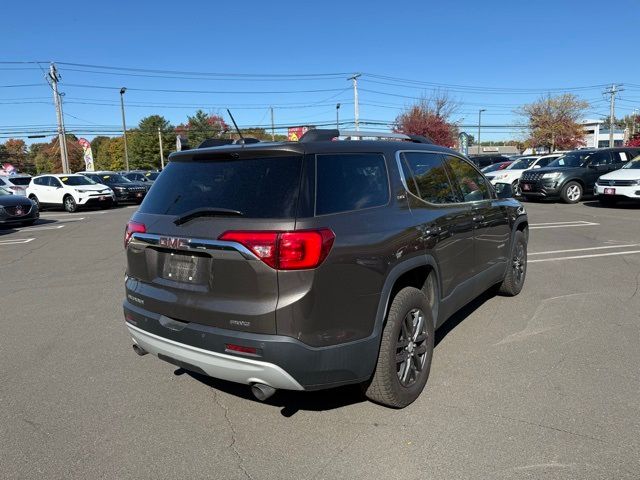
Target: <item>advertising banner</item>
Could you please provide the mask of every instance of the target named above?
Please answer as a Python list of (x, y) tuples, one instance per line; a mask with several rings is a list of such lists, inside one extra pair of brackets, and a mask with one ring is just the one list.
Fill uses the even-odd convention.
[(302, 127), (289, 127), (288, 130), (288, 140), (291, 141), (299, 141), (300, 137), (306, 133), (309, 127), (305, 127), (301, 126)]
[(85, 165), (85, 171), (94, 171), (94, 163), (92, 151), (90, 142), (84, 138), (80, 138), (78, 141), (83, 150), (83, 154)]

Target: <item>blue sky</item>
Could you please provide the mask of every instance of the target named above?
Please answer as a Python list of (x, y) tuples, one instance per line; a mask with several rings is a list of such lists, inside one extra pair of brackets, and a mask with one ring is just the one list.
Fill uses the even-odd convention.
[[(275, 105), (275, 124), (303, 124), (335, 120), (335, 103), (341, 102), (341, 120), (353, 120), (353, 94), (347, 77), (350, 72), (364, 72), (360, 82), (360, 119), (390, 122), (412, 98), (429, 94), (437, 83), (461, 104), (453, 118), (474, 135), (479, 108), (487, 108), (483, 115), (483, 140), (517, 138), (519, 121), (512, 110), (550, 90), (588, 88), (571, 91), (592, 103), (587, 116), (594, 119), (609, 113), (602, 84), (626, 83), (618, 104), (617, 115), (626, 114), (640, 106), (640, 65), (635, 44), (640, 17), (638, 1), (598, 2), (549, 1), (367, 2), (223, 2), (101, 1), (60, 1), (56, 10), (47, 2), (7, 2), (3, 7), (0, 61), (23, 61), (60, 62), (67, 128), (91, 139), (90, 131), (113, 131), (121, 125), (118, 87), (127, 86), (127, 124), (132, 127), (144, 116), (158, 112), (177, 125), (200, 106), (208, 112), (222, 112), (229, 105), (240, 125), (270, 124), (268, 105)], [(0, 64), (0, 137), (25, 128), (56, 125), (50, 90), (38, 65)], [(264, 75), (260, 78), (174, 75), (183, 78), (159, 78), (157, 73), (77, 67), (68, 63), (157, 70)], [(146, 91), (155, 89), (218, 92), (295, 92), (291, 93), (210, 93)], [(300, 75), (336, 73), (321, 77), (304, 77)], [(6, 87), (6, 85), (39, 84), (33, 87)], [(293, 73), (294, 78), (268, 77)]]

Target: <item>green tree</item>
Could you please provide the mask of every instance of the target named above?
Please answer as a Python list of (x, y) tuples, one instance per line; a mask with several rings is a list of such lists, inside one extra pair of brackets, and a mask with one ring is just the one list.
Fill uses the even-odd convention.
[(192, 148), (196, 147), (204, 140), (210, 138), (216, 138), (220, 137), (230, 129), (222, 117), (218, 115), (211, 115), (206, 113), (202, 110), (197, 110), (194, 116), (189, 116), (186, 125), (182, 124), (175, 128), (177, 134), (186, 136)]
[(110, 137), (104, 136), (96, 136), (91, 142), (91, 146), (94, 159), (94, 165), (97, 165), (99, 160), (104, 153), (104, 149), (105, 149), (110, 140)]
[(96, 169), (115, 170), (123, 170), (125, 165), (124, 158), (124, 142), (123, 137), (113, 137), (103, 146), (104, 154), (101, 158), (101, 163), (96, 165)]
[(157, 115), (152, 115), (142, 119), (139, 123), (138, 128), (128, 135), (130, 168), (135, 169), (156, 169), (160, 167), (160, 150), (158, 134), (158, 129), (160, 129), (163, 143), (163, 154), (166, 163), (169, 152), (175, 150), (175, 135), (173, 127), (163, 116)]

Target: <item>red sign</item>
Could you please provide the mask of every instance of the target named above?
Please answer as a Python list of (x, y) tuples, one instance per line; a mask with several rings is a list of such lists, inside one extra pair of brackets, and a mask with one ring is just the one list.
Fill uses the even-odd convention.
[(289, 127), (288, 132), (288, 140), (291, 141), (299, 141), (300, 138), (308, 131), (308, 127)]

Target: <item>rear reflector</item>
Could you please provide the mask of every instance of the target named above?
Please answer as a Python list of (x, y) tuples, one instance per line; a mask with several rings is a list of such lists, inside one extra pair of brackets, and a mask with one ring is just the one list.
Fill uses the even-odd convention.
[(328, 255), (332, 247), (336, 235), (329, 229), (319, 229), (317, 230), (305, 230), (285, 232), (269, 231), (228, 231), (222, 234), (218, 239), (238, 242), (250, 250), (265, 263), (274, 269), (286, 270), (312, 269), (320, 265)]
[(124, 248), (128, 248), (127, 247), (131, 240), (132, 235), (135, 233), (146, 233), (146, 225), (133, 221), (129, 221), (126, 226), (124, 236)]
[(225, 347), (226, 350), (234, 352), (255, 355), (257, 355), (257, 348), (238, 345), (232, 344), (226, 344)]

